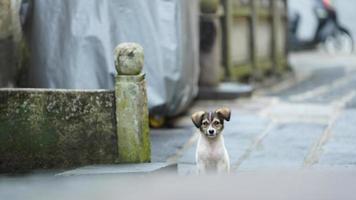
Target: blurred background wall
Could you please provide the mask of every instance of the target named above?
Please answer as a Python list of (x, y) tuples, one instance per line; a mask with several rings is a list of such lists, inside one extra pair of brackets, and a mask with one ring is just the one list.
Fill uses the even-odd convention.
[[(313, 8), (315, 0), (288, 0), (288, 7), (290, 14), (294, 12), (298, 12), (301, 16), (300, 25), (298, 31), (298, 38), (303, 39), (312, 39), (313, 35), (315, 32), (317, 24), (317, 20), (313, 12)], [(356, 1), (344, 0), (333, 0), (332, 2), (336, 8), (339, 18), (340, 23), (350, 30), (354, 38), (356, 38), (356, 24), (353, 19), (356, 19)]]

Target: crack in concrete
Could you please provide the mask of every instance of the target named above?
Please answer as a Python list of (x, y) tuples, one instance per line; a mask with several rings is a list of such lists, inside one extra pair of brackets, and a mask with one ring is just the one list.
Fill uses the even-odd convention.
[(314, 143), (306, 157), (304, 161), (303, 168), (307, 168), (310, 167), (319, 162), (319, 160), (323, 152), (323, 148), (332, 136), (332, 130), (336, 122), (339, 118), (341, 116), (342, 112), (349, 101), (350, 102), (356, 95), (356, 91), (352, 91), (348, 93), (348, 94), (333, 102), (330, 105), (334, 107), (335, 109), (329, 120), (328, 124), (324, 131), (316, 142)]
[(231, 171), (234, 172), (238, 170), (238, 169), (244, 161), (248, 159), (252, 152), (260, 145), (263, 140), (269, 133), (272, 129), (278, 125), (278, 123), (274, 121), (273, 121), (268, 124), (268, 125), (261, 134), (260, 134), (255, 138), (251, 144), (246, 150), (243, 155), (239, 158), (237, 162), (231, 166)]

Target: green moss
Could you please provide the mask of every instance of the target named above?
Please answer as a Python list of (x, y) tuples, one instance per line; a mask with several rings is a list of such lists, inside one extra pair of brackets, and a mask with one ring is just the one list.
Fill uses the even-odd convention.
[(44, 168), (64, 168), (92, 164), (149, 162), (151, 153), (148, 119), (147, 99), (145, 81), (138, 77), (135, 82), (120, 81), (117, 86), (117, 99), (113, 91), (90, 91), (46, 90), (12, 90), (0, 89), (0, 172), (6, 172)]
[(148, 116), (147, 99), (144, 81), (139, 82), (131, 81), (118, 81), (116, 85), (116, 94), (117, 126), (119, 161), (125, 163), (145, 162), (150, 161), (150, 143), (148, 121)]
[(253, 69), (251, 64), (237, 64), (239, 65), (234, 65), (230, 72), (231, 74), (231, 80), (241, 80), (242, 78), (251, 76), (253, 72)]
[(114, 101), (114, 92), (80, 92), (39, 90), (27, 91), (23, 90), (17, 91), (8, 91), (0, 90), (0, 172), (35, 169), (40, 168), (64, 168), (88, 164), (114, 163), (118, 157)]
[(201, 12), (206, 13), (216, 13), (218, 9), (219, 5), (219, 0), (200, 0), (200, 8)]

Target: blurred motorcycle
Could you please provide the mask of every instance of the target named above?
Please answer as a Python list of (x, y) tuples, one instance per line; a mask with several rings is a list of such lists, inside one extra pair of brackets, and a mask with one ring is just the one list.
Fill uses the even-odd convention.
[(343, 26), (339, 23), (337, 15), (335, 8), (332, 4), (331, 0), (317, 0), (313, 11), (317, 19), (317, 23), (318, 23), (316, 31), (312, 40), (306, 41), (301, 40), (297, 38), (297, 32), (300, 20), (300, 14), (296, 12), (294, 16), (290, 16), (289, 37), (289, 44), (290, 50), (295, 51), (302, 50), (315, 49), (321, 47), (327, 52), (331, 54), (339, 53), (344, 54), (351, 54), (354, 50), (354, 41), (349, 31)]

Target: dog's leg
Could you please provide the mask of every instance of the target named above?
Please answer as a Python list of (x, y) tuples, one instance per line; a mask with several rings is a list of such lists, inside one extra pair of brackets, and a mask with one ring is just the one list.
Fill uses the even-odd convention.
[(197, 173), (203, 175), (207, 173), (205, 172), (207, 172), (205, 163), (201, 161), (198, 161), (197, 164)]
[(222, 160), (218, 162), (217, 167), (217, 172), (220, 174), (229, 173), (230, 171), (230, 167), (229, 160)]
[(227, 164), (223, 162), (224, 163), (219, 163), (217, 167), (217, 170), (218, 174), (219, 174), (229, 173), (229, 168)]

